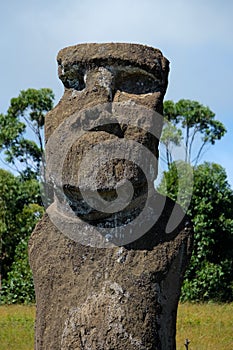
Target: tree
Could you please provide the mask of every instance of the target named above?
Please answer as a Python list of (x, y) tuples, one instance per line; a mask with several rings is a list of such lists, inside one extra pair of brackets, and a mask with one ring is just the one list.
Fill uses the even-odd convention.
[(16, 220), (19, 225), (20, 223), (22, 233), (19, 242), (16, 246), (14, 253), (14, 259), (3, 280), (2, 286), (1, 299), (1, 303), (6, 303), (10, 304), (15, 303), (29, 303), (34, 302), (35, 298), (33, 280), (32, 273), (29, 265), (28, 254), (28, 239), (36, 223), (40, 218), (43, 214), (44, 211), (42, 207), (35, 203), (27, 205), (23, 208), (22, 212), (18, 213)]
[[(18, 173), (27, 178), (36, 177), (38, 173), (43, 152), (43, 137), (42, 137), (45, 115), (53, 106), (54, 95), (52, 90), (43, 88), (39, 90), (34, 89), (30, 89), (20, 92), (19, 96), (11, 99), (10, 106), (7, 111), (6, 115), (0, 114), (0, 151), (3, 151), (5, 156), (5, 162), (9, 163)], [(26, 138), (30, 133), (31, 139)]]
[[(218, 140), (225, 134), (226, 130), (223, 124), (219, 121), (215, 119), (215, 115), (209, 108), (199, 103), (200, 102), (185, 99), (181, 99), (176, 103), (170, 100), (164, 102), (164, 118), (176, 128), (168, 132), (167, 125), (164, 130), (164, 135), (162, 135), (162, 141), (165, 139), (167, 144), (178, 144), (182, 140), (178, 137), (180, 134), (180, 130), (183, 129), (183, 136), (185, 148), (185, 162), (192, 163), (197, 166), (203, 152), (204, 148), (209, 144), (213, 145)], [(200, 142), (199, 148), (194, 147)], [(169, 152), (169, 148), (167, 148), (167, 152)], [(170, 160), (168, 160), (168, 164), (170, 164)], [(171, 126), (169, 126), (170, 130)]]
[(172, 150), (173, 146), (180, 146), (182, 138), (182, 133), (181, 129), (179, 129), (165, 118), (163, 130), (160, 140), (161, 143), (165, 146), (166, 154), (166, 162), (168, 166), (169, 167), (173, 161), (172, 154)]
[(158, 190), (161, 194), (167, 195), (176, 202), (181, 205), (181, 206), (185, 212), (188, 210), (193, 192), (194, 179), (193, 176), (193, 166), (183, 161), (175, 161), (169, 164), (168, 171), (163, 172), (163, 177), (159, 185)]
[(7, 279), (7, 275), (11, 270), (12, 265), (15, 259), (15, 253), (19, 244), (23, 241), (27, 241), (38, 219), (41, 217), (44, 210), (41, 204), (40, 190), (38, 181), (34, 179), (23, 180), (19, 176), (15, 176), (8, 171), (0, 169), (0, 191), (1, 195), (0, 200), (0, 240), (1, 244), (0, 249), (0, 272), (2, 279)]
[(19, 97), (11, 99), (10, 105), (5, 115), (0, 114), (0, 150), (4, 156), (4, 162), (12, 166), (19, 174), (19, 176), (15, 176), (8, 171), (0, 169), (0, 282), (2, 282), (1, 302), (14, 302), (33, 301), (34, 295), (32, 276), (28, 261), (27, 250), (28, 239), (36, 223), (42, 215), (44, 211), (42, 205), (40, 189), (38, 181), (39, 170), (43, 152), (43, 130), (45, 115), (53, 106), (54, 95), (50, 89), (30, 89), (20, 92)]
[[(194, 168), (194, 184), (191, 202), (188, 212), (192, 220), (194, 227), (194, 245), (193, 254), (184, 281), (182, 293), (182, 300), (199, 300), (203, 301), (208, 300), (229, 301), (233, 301), (233, 200), (233, 192), (228, 184), (225, 170), (218, 164), (206, 162)], [(160, 188), (161, 191), (169, 196), (173, 199), (176, 199), (178, 186), (179, 187), (176, 169), (176, 165), (173, 163), (168, 172), (166, 172)], [(165, 182), (169, 185), (166, 190)]]

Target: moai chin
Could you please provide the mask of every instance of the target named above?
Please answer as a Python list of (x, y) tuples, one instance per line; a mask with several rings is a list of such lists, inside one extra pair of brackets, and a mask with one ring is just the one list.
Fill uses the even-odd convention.
[(65, 87), (64, 95), (58, 105), (47, 115), (45, 128), (46, 148), (46, 173), (47, 185), (45, 192), (49, 196), (47, 212), (35, 228), (29, 243), (29, 256), (34, 279), (37, 307), (35, 345), (36, 350), (80, 349), (87, 350), (175, 350), (176, 314), (182, 280), (191, 252), (192, 231), (188, 219), (177, 204), (155, 192), (153, 183), (157, 175), (158, 144), (162, 128), (162, 104), (167, 85), (169, 63), (159, 50), (145, 46), (132, 44), (109, 43), (105, 44), (83, 44), (63, 49), (58, 54), (59, 76)]

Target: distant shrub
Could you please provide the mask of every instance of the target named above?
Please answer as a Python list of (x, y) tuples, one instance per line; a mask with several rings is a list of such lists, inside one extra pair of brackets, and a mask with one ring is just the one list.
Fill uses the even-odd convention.
[(32, 274), (29, 264), (28, 260), (27, 245), (27, 240), (22, 240), (18, 246), (17, 246), (15, 255), (15, 259), (11, 267), (10, 273), (8, 271), (7, 277), (2, 283), (1, 299), (1, 304), (9, 304), (20, 303), (29, 304), (35, 302), (35, 297), (33, 281)]

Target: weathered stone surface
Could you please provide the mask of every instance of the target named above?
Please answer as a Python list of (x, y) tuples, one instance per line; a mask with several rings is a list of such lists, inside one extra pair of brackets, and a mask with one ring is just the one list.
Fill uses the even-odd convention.
[[(61, 50), (58, 55), (59, 75), (65, 86), (65, 92), (60, 102), (46, 117), (47, 165), (47, 179), (54, 191), (54, 203), (48, 208), (47, 213), (36, 227), (29, 243), (30, 262), (34, 278), (37, 306), (35, 349), (40, 350), (77, 349), (90, 350), (175, 350), (176, 313), (182, 280), (191, 252), (191, 227), (188, 219), (177, 204), (155, 192), (152, 186), (157, 174), (157, 162), (152, 160), (143, 153), (143, 148), (149, 149), (156, 157), (158, 153), (158, 141), (162, 126), (161, 118), (157, 117), (155, 112), (161, 112), (163, 97), (167, 87), (168, 63), (159, 50), (136, 44), (83, 44)], [(117, 189), (124, 200), (129, 194), (125, 187), (126, 180), (132, 182), (134, 192), (129, 204), (113, 213), (108, 210), (116, 198)], [(85, 203), (81, 190), (85, 190), (91, 199), (97, 190), (105, 201), (106, 210), (101, 211)], [(101, 144), (107, 145), (104, 155), (109, 162), (98, 164), (98, 153), (87, 153)], [(68, 145), (70, 134), (80, 134), (77, 140)], [(94, 183), (90, 180), (95, 170), (98, 174)], [(81, 159), (85, 156), (87, 160), (84, 167)], [(124, 157), (113, 157), (123, 151)], [(178, 223), (171, 225), (171, 218)], [(143, 166), (136, 166), (137, 162), (142, 162)], [(75, 221), (76, 216), (82, 220)], [(124, 227), (130, 227), (127, 232)]]
[(145, 235), (140, 239), (125, 247), (105, 248), (97, 248), (81, 245), (65, 237), (51, 222), (47, 214), (37, 226), (30, 243), (30, 260), (34, 275), (37, 304), (36, 339), (37, 349), (77, 349), (134, 350), (175, 349), (176, 313), (183, 273), (187, 264), (190, 253), (190, 228), (186, 217), (176, 230), (170, 234), (165, 234), (166, 224), (174, 205), (172, 201), (167, 199), (167, 204), (157, 224)]
[[(94, 145), (108, 138), (109, 154), (115, 149), (119, 138), (137, 142), (151, 150), (155, 156), (158, 156), (158, 142), (162, 127), (162, 118), (156, 118), (150, 111), (161, 112), (163, 96), (166, 90), (169, 63), (159, 50), (140, 45), (116, 43), (118, 44), (84, 44), (71, 47), (61, 50), (58, 55), (59, 75), (66, 87), (64, 95), (59, 104), (47, 115), (45, 129), (46, 140), (48, 140), (59, 125), (72, 115), (77, 114), (80, 125), (95, 132), (89, 132), (72, 145), (63, 164), (65, 170), (62, 179), (62, 184), (57, 182), (55, 186), (69, 188), (70, 199), (74, 197), (79, 198), (79, 164), (82, 157)], [(121, 179), (126, 179), (133, 182), (135, 188), (140, 189), (136, 191), (142, 195), (147, 191), (146, 178), (142, 179), (142, 172), (136, 164), (131, 164), (123, 159), (117, 162), (111, 161), (98, 173), (98, 189), (106, 198), (112, 189), (118, 184)], [(135, 124), (131, 126), (128, 122), (124, 124), (115, 121), (115, 115), (121, 112), (120, 108), (126, 109), (128, 115)], [(60, 161), (60, 155), (58, 152), (56, 157), (53, 153), (52, 165), (55, 169), (51, 170), (48, 163), (46, 172), (55, 174), (57, 165)], [(152, 138), (151, 134), (134, 125), (143, 120), (141, 124), (150, 128), (155, 127), (157, 138)], [(135, 113), (136, 109), (127, 108), (127, 104), (145, 106), (144, 110)], [(87, 172), (82, 177), (88, 180), (82, 185), (86, 188), (92, 185)], [(87, 169), (90, 173), (94, 172), (95, 162), (91, 161)], [(70, 124), (67, 131), (65, 125), (62, 129), (64, 136), (69, 134)], [(94, 106), (101, 106), (100, 117), (95, 111)], [(154, 167), (154, 177), (151, 183), (157, 178), (157, 163)], [(138, 158), (143, 158), (138, 150), (133, 147), (134, 154), (138, 153)], [(110, 121), (107, 125), (103, 125), (106, 118)], [(93, 219), (96, 219), (96, 212), (93, 210)], [(145, 119), (145, 109), (149, 110)], [(101, 127), (94, 127), (102, 122)], [(118, 149), (123, 148), (120, 143)], [(107, 175), (111, 174), (111, 179)]]
[(59, 76), (63, 83), (66, 89), (63, 97), (59, 103), (47, 116), (45, 131), (45, 136), (47, 140), (52, 133), (61, 123), (66, 118), (84, 108), (89, 108), (95, 105), (112, 101), (117, 101), (119, 102), (131, 100), (154, 109), (160, 113), (162, 112), (162, 103), (168, 81), (169, 62), (162, 54), (160, 50), (141, 45), (123, 43), (83, 44), (69, 47), (60, 51), (57, 58)]

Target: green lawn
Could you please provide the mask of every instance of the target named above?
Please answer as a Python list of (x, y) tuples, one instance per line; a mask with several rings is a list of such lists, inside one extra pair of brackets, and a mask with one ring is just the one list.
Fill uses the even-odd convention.
[(178, 311), (177, 332), (177, 350), (185, 349), (184, 344), (186, 338), (190, 339), (189, 350), (233, 350), (233, 303), (229, 304), (191, 304), (185, 303), (179, 305)]
[(31, 306), (12, 305), (8, 306), (0, 306), (0, 350), (33, 350), (34, 336), (34, 327), (35, 311), (35, 307)]
[[(177, 327), (177, 350), (185, 350), (184, 342), (187, 337), (190, 341), (189, 350), (233, 350), (233, 339), (232, 335), (233, 327), (233, 304), (190, 304), (186, 303), (179, 305)], [(13, 306), (0, 306), (0, 350), (33, 350), (34, 325), (35, 311), (35, 307), (31, 306), (11, 305)]]

